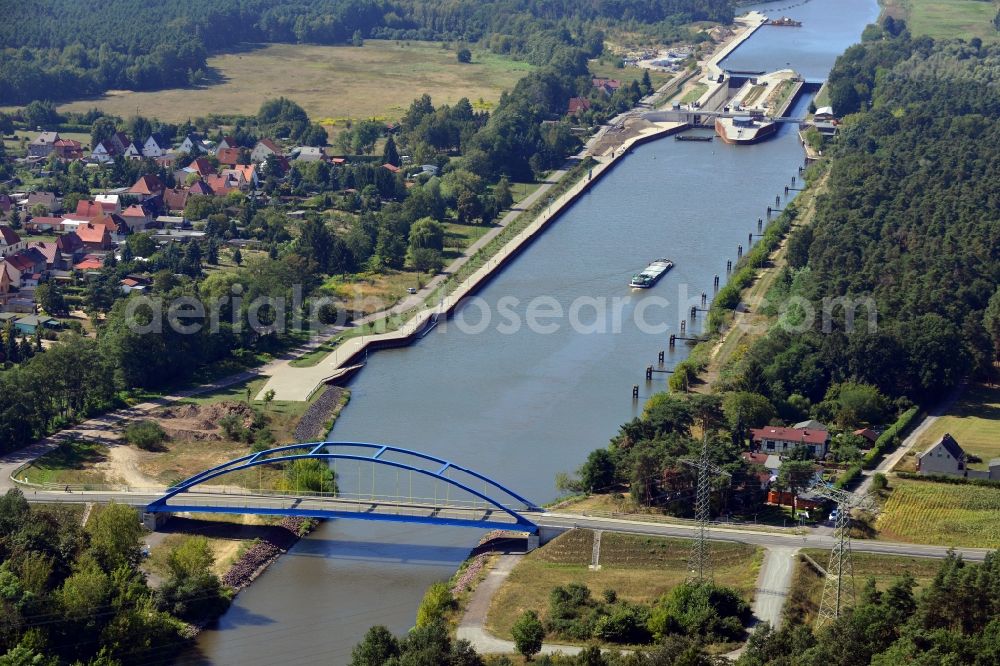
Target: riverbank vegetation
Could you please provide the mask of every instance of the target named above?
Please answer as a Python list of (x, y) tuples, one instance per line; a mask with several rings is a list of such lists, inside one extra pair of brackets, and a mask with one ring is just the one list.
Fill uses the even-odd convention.
[(229, 605), (229, 594), (212, 571), (214, 557), (204, 540), (190, 540), (171, 550), (165, 560), (164, 580), (157, 590), (150, 587), (140, 569), (142, 529), (135, 509), (117, 503), (93, 511), (85, 528), (79, 524), (79, 515), (54, 508), (30, 507), (19, 490), (10, 490), (0, 501), (0, 609), (3, 619), (0, 631), (0, 661), (13, 664), (99, 663), (103, 664), (160, 663), (183, 647), (191, 630), (188, 623), (202, 623), (217, 616)]

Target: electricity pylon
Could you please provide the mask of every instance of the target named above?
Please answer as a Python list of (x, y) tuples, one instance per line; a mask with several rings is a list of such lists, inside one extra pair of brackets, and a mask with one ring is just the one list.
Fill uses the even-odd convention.
[(707, 438), (703, 438), (701, 453), (697, 460), (684, 460), (683, 463), (695, 468), (698, 472), (695, 508), (696, 532), (691, 548), (688, 564), (688, 581), (699, 583), (712, 580), (712, 574), (709, 547), (707, 543), (707, 529), (711, 514), (710, 510), (711, 488), (711, 475), (730, 475), (710, 461), (708, 454)]
[(828, 622), (837, 620), (848, 602), (852, 605), (855, 603), (855, 588), (850, 534), (851, 512), (855, 509), (860, 509), (874, 513), (877, 508), (874, 498), (867, 494), (861, 495), (823, 484), (812, 488), (811, 492), (815, 495), (832, 500), (837, 503), (837, 514), (834, 533), (834, 543), (827, 568), (823, 593), (816, 622), (817, 629)]

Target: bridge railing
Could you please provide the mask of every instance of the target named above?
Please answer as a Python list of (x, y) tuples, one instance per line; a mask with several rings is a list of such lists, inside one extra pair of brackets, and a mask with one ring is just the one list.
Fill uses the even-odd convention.
[[(495, 508), (494, 504), (477, 499), (454, 498), (447, 495), (432, 496), (388, 495), (361, 493), (306, 491), (285, 491), (272, 489), (246, 488), (235, 486), (202, 486), (192, 492), (194, 497), (210, 495), (228, 497), (279, 499), (328, 499), (367, 505), (375, 504), (390, 505), (413, 505), (461, 509), (482, 509)], [(22, 479), (15, 479), (12, 475), (12, 480), (25, 489), (44, 492), (84, 493), (95, 494), (128, 494), (146, 496), (158, 496), (169, 490), (168, 486), (132, 486), (125, 484), (79, 484), (35, 483)], [(524, 511), (523, 507), (510, 504), (502, 504), (510, 509)], [(180, 498), (191, 495), (183, 493), (175, 497)]]

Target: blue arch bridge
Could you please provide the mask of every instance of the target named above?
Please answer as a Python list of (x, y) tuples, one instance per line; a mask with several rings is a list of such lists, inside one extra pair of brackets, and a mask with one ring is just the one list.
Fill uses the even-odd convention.
[[(283, 446), (250, 454), (211, 468), (178, 483), (145, 507), (144, 522), (153, 529), (169, 514), (180, 512), (246, 514), (371, 520), (518, 531), (538, 535), (538, 526), (527, 516), (542, 511), (539, 507), (508, 488), (480, 473), (428, 454), (388, 445), (359, 442), (324, 441)], [(274, 465), (283, 465), (283, 477), (295, 488), (296, 461), (321, 461), (333, 471), (334, 485), (330, 487), (316, 468), (300, 470), (303, 474), (312, 473), (311, 491), (291, 490), (247, 490), (257, 476), (260, 488), (265, 474), (273, 474)]]

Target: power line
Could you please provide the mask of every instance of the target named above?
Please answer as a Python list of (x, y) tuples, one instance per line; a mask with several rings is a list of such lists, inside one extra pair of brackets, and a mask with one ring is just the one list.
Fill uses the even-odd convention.
[(730, 477), (729, 473), (712, 463), (709, 458), (707, 436), (703, 436), (701, 452), (698, 461), (685, 460), (681, 461), (696, 469), (698, 473), (695, 512), (696, 528), (688, 563), (688, 578), (689, 582), (701, 583), (712, 580), (710, 549), (708, 542), (708, 526), (711, 516), (711, 475), (716, 475)]
[(854, 605), (856, 597), (850, 533), (851, 513), (855, 508), (875, 513), (877, 508), (874, 498), (868, 494), (862, 495), (823, 484), (810, 489), (813, 494), (836, 502), (837, 508), (834, 535), (834, 543), (827, 568), (822, 597), (816, 621), (817, 629), (829, 622), (836, 621), (847, 604)]

